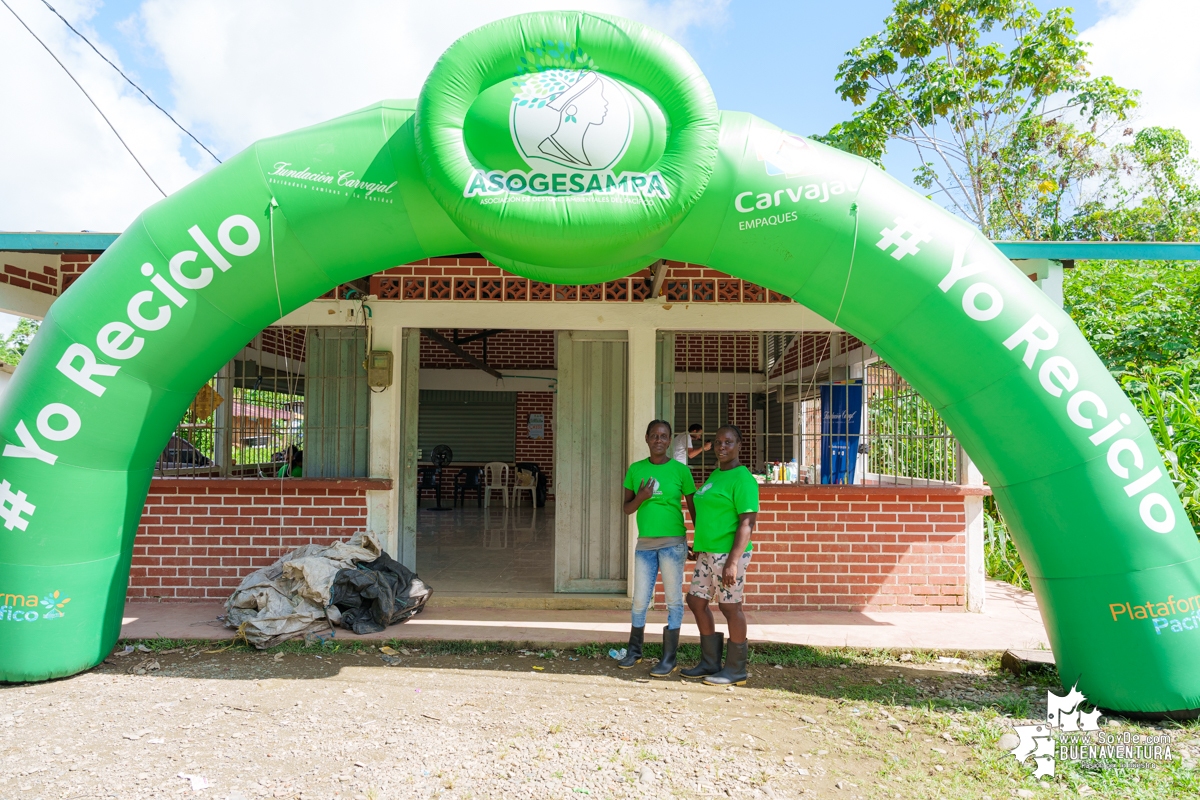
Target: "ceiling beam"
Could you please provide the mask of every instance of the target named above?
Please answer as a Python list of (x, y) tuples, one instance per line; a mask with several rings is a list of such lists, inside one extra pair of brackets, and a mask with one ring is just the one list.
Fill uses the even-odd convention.
[(422, 335), (428, 338), (456, 356), (501, 381), (504, 376), (496, 370), (490, 367), (483, 361), (466, 351), (461, 347), (443, 336), (434, 329), (421, 328)]
[(653, 269), (653, 281), (650, 295), (648, 299), (653, 300), (657, 299), (661, 293), (662, 285), (665, 279), (668, 269), (666, 259), (660, 259)]
[(494, 335), (506, 332), (507, 329), (489, 329), (465, 338), (458, 338), (456, 330), (454, 344), (464, 345), (474, 341), (487, 338)]

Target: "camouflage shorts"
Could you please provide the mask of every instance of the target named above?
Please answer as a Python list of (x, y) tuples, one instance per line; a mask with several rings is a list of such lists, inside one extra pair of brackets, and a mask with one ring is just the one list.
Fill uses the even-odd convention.
[(739, 604), (743, 602), (743, 596), (746, 571), (751, 559), (752, 551), (745, 551), (738, 560), (736, 580), (733, 586), (728, 587), (722, 586), (721, 575), (729, 554), (725, 553), (711, 553), (705, 552), (697, 553), (696, 565), (688, 593), (711, 601), (715, 595), (718, 603)]

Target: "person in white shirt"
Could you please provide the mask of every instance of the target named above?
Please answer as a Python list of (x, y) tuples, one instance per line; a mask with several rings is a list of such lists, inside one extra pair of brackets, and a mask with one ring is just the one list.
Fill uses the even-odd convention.
[(712, 442), (703, 442), (703, 426), (699, 424), (692, 424), (688, 429), (687, 433), (681, 433), (675, 436), (672, 442), (672, 458), (686, 465), (689, 459), (698, 455), (702, 452), (710, 450), (712, 446)]

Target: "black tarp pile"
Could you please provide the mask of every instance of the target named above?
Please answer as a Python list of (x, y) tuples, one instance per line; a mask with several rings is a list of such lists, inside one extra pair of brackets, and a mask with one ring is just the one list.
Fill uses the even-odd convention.
[(381, 631), (388, 625), (403, 621), (421, 611), (433, 592), (415, 574), (383, 552), (377, 540), (370, 533), (360, 532), (347, 541), (327, 546), (307, 545), (291, 552), (271, 565), (248, 575), (226, 603), (226, 626), (239, 630), (239, 636), (262, 650), (294, 637), (329, 634), (337, 623), (360, 634)]
[(368, 563), (359, 563), (354, 569), (343, 569), (337, 573), (330, 591), (331, 603), (340, 613), (340, 625), (360, 635), (382, 631), (388, 626), (405, 620), (421, 611), (431, 592), (416, 574), (383, 552), (378, 559)]

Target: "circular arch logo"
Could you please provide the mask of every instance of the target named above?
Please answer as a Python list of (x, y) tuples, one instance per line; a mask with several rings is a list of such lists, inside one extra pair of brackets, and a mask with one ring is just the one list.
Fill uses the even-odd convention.
[(634, 125), (629, 90), (619, 82), (594, 70), (551, 69), (526, 76), (518, 81), (511, 108), (509, 123), (514, 145), (528, 165), (533, 169), (559, 166), (585, 172), (596, 172), (611, 169), (627, 151), (632, 137)]

